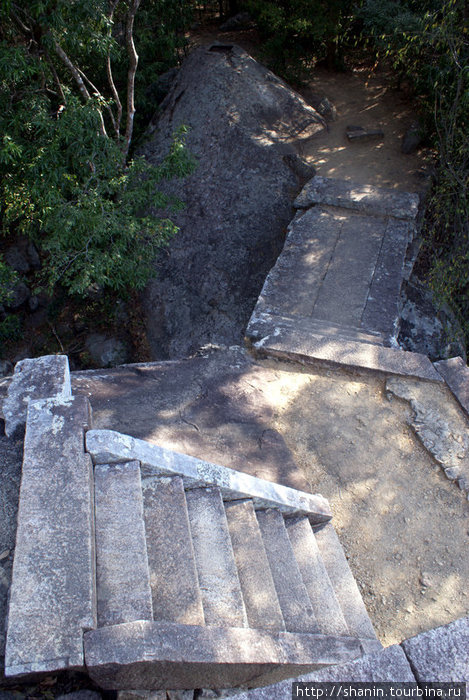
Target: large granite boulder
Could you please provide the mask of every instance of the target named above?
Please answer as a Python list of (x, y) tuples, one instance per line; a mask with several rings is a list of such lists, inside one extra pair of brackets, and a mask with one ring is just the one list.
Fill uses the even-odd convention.
[(282, 248), (286, 228), (293, 215), (292, 202), (304, 181), (314, 174), (314, 169), (303, 161), (298, 153), (301, 144), (325, 128), (323, 119), (291, 88), (238, 47), (216, 44), (193, 51), (184, 63), (150, 127), (148, 140), (140, 151), (152, 162), (158, 163), (168, 150), (172, 132), (183, 123), (189, 127), (188, 145), (198, 162), (196, 171), (185, 180), (168, 184), (169, 191), (185, 201), (185, 209), (173, 217), (181, 230), (156, 263), (156, 274), (144, 293), (148, 337), (154, 360), (186, 356), (208, 343), (229, 345), (239, 343), (265, 277)]

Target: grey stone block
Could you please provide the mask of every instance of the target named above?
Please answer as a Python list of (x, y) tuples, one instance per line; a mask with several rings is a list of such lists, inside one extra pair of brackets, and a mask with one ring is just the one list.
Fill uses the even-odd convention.
[(65, 355), (50, 355), (34, 359), (25, 359), (16, 364), (13, 378), (8, 389), (8, 395), (3, 404), (3, 411), (5, 422), (5, 432), (7, 436), (12, 436), (14, 432), (25, 424), (28, 405), (32, 399), (53, 398), (60, 400), (71, 397), (71, 389), (68, 359)]
[(337, 342), (346, 342), (351, 341), (365, 343), (370, 343), (374, 345), (383, 345), (383, 335), (379, 332), (370, 330), (366, 331), (354, 327), (313, 318), (285, 316), (274, 313), (261, 312), (256, 306), (249, 322), (245, 335), (251, 340), (255, 342), (272, 333), (278, 328), (284, 328), (286, 332), (299, 332), (305, 335), (313, 336), (319, 339), (326, 337)]
[(256, 628), (276, 630), (284, 630), (285, 627), (263, 542), (252, 501), (248, 500), (226, 503), (225, 508), (230, 536), (247, 614), (248, 623), (251, 628)]
[(324, 277), (312, 311), (312, 317), (340, 324), (359, 327), (371, 284), (386, 228), (386, 221), (382, 219), (350, 213), (346, 216), (336, 216), (341, 220), (340, 235), (331, 260)]
[(386, 228), (364, 311), (361, 320), (362, 327), (366, 329), (379, 330), (390, 341), (396, 338), (399, 330), (400, 294), (403, 281), (407, 249), (414, 229), (414, 223), (389, 218)]
[(252, 344), (259, 354), (315, 364), (336, 365), (361, 370), (371, 370), (383, 373), (415, 377), (431, 381), (441, 382), (442, 378), (434, 368), (428, 357), (424, 355), (376, 345), (331, 337), (319, 336), (313, 336), (291, 324), (290, 328), (283, 322), (275, 327), (270, 333)]
[(84, 637), (85, 655), (89, 675), (102, 687), (108, 689), (123, 689), (131, 687), (146, 689), (168, 687), (175, 689), (210, 688), (231, 688), (241, 685), (260, 685), (274, 673), (280, 678), (289, 677), (336, 663), (345, 663), (361, 655), (359, 642), (355, 639), (236, 628), (185, 626), (168, 623), (141, 621), (90, 631)]
[(321, 557), (317, 543), (309, 521), (304, 518), (290, 518), (286, 520), (286, 528), (301, 575), (313, 607), (319, 631), (323, 634), (349, 635), (348, 629), (341, 608)]
[(454, 357), (446, 360), (433, 363), (437, 370), (444, 379), (462, 407), (467, 415), (469, 415), (469, 368), (464, 361), (462, 357)]
[(95, 470), (96, 527), (97, 590), (98, 626), (114, 625), (135, 620), (152, 620), (152, 602), (143, 515), (143, 501), (141, 487), (139, 462), (134, 461), (121, 464), (109, 465), (96, 465)]
[(122, 690), (117, 692), (117, 700), (167, 700), (167, 695), (165, 690)]
[(199, 582), (202, 598), (206, 624), (222, 627), (247, 627), (248, 625), (239, 579), (236, 567), (222, 499), (218, 489), (195, 489), (186, 493), (186, 498)]
[(340, 605), (350, 634), (355, 637), (376, 640), (376, 635), (359, 590), (346, 558), (338, 537), (332, 525), (328, 524), (315, 531), (315, 538), (324, 564)]
[(272, 574), (286, 629), (291, 632), (318, 632), (318, 626), (312, 605), (302, 579), (300, 571), (287, 533), (282, 515), (277, 510), (257, 511), (257, 516), (267, 556)]
[(238, 500), (242, 498), (252, 498), (255, 507), (275, 507), (283, 512), (290, 513), (307, 514), (312, 524), (331, 520), (332, 514), (327, 500), (321, 496), (309, 494), (224, 467), (216, 465), (125, 435), (109, 430), (89, 430), (86, 435), (86, 446), (95, 464), (124, 462), (134, 459), (140, 461), (143, 476), (160, 475), (181, 476), (186, 489), (208, 485), (220, 488), (224, 500)]
[(445, 626), (439, 627), (423, 633), (402, 642), (402, 646), (419, 682), (465, 682), (467, 691), (469, 688), (469, 616), (457, 620)]
[(83, 396), (58, 400), (44, 399), (29, 402), (24, 448), (24, 457), (7, 633), (5, 674), (9, 676), (68, 668), (84, 668), (82, 631), (96, 626), (93, 489), (91, 460), (84, 452), (84, 429), (90, 422), (88, 401)]
[(182, 479), (178, 477), (163, 477), (144, 480), (143, 487), (145, 528), (153, 605), (153, 616), (155, 620), (163, 620), (186, 624), (204, 625), (204, 615), (195, 562), (195, 558)]
[(416, 218), (419, 206), (419, 198), (418, 194), (377, 187), (343, 180), (315, 176), (305, 186), (294, 202), (296, 208), (307, 208), (314, 204), (323, 204), (351, 209), (376, 216), (392, 216), (396, 218), (412, 220)]
[(327, 270), (334, 252), (337, 241), (340, 235), (343, 219), (337, 213), (319, 208), (314, 208), (304, 213), (298, 213), (290, 224), (284, 247), (275, 265), (268, 274), (256, 305), (256, 314), (272, 309), (280, 315), (310, 316), (322, 283), (325, 270)]

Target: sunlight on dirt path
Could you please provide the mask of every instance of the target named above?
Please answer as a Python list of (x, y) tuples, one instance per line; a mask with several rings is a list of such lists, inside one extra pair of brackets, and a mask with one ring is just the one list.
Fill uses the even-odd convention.
[[(374, 71), (370, 76), (368, 68), (356, 68), (340, 74), (316, 68), (312, 74), (309, 86), (300, 92), (306, 101), (310, 101), (312, 93), (326, 96), (338, 112), (336, 120), (328, 122), (328, 132), (303, 144), (301, 153), (316, 166), (318, 175), (352, 180), (360, 183), (418, 192), (425, 188), (429, 171), (427, 162), (428, 154), (424, 151), (405, 155), (401, 151), (402, 137), (416, 117), (410, 101), (403, 92), (389, 86), (386, 74), (381, 71)], [(373, 129), (382, 128), (385, 139), (350, 142), (346, 136), (346, 127), (350, 125)]]
[[(275, 412), (277, 429), (282, 434), (298, 465), (307, 477), (311, 491), (321, 493), (330, 501), (334, 516), (334, 523), (378, 636), (385, 646), (469, 614), (469, 593), (466, 586), (469, 576), (469, 503), (454, 483), (450, 482), (407, 425), (410, 409), (403, 401), (387, 399), (384, 379), (374, 375), (360, 375), (337, 370), (310, 369), (266, 359), (262, 364), (274, 370), (276, 378), (264, 391)], [(448, 391), (447, 401), (455, 401)]]

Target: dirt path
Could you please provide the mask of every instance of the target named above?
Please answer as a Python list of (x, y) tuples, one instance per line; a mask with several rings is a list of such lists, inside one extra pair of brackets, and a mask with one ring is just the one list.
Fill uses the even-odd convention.
[[(423, 191), (427, 184), (430, 165), (430, 153), (424, 149), (415, 154), (406, 155), (401, 152), (401, 141), (407, 129), (416, 118), (412, 104), (405, 92), (392, 87), (388, 76), (384, 71), (376, 69), (370, 70), (369, 66), (358, 66), (346, 72), (333, 72), (317, 67), (311, 74), (311, 82), (300, 92), (306, 101), (314, 105), (313, 95), (325, 96), (336, 109), (336, 119), (328, 122), (328, 131), (323, 135), (302, 143), (300, 148), (302, 155), (316, 167), (319, 175), (353, 180), (357, 182), (418, 192)], [(214, 24), (198, 28), (188, 35), (191, 46), (198, 46), (218, 41), (225, 43), (236, 43), (259, 60), (259, 38), (255, 30), (221, 33)], [(345, 134), (345, 128), (350, 125), (362, 126), (366, 128), (382, 128), (385, 139), (378, 141), (349, 142)]]

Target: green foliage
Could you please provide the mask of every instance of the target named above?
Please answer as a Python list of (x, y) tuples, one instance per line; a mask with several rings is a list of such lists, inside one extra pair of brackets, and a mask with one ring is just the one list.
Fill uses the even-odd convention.
[(391, 60), (394, 68), (411, 82), (420, 106), (426, 130), (438, 154), (437, 167), (432, 190), (430, 194), (424, 226), (425, 242), (424, 252), (429, 262), (429, 281), (439, 297), (451, 305), (459, 317), (469, 342), (469, 126), (469, 29), (467, 8), (464, 0), (427, 1), (417, 3), (410, 0), (366, 0), (360, 12), (365, 32), (371, 37), (380, 54)]
[[(43, 263), (40, 282), (52, 290), (58, 283), (71, 294), (85, 294), (91, 284), (118, 290), (143, 287), (152, 272), (151, 265), (157, 252), (177, 230), (172, 221), (143, 214), (145, 210), (175, 205), (157, 190), (162, 179), (185, 176), (192, 169), (193, 163), (185, 148), (185, 129), (175, 134), (170, 152), (160, 166), (151, 166), (141, 158), (126, 158), (130, 137), (125, 145), (115, 128), (116, 101), (107, 84), (106, 62), (113, 60), (122, 67), (126, 64), (122, 42), (119, 38), (130, 2), (118, 2), (114, 22), (110, 21), (108, 0), (36, 0), (32, 2), (3, 4), (1, 12), (4, 21), (0, 46), (0, 156), (3, 177), (0, 186), (0, 216), (3, 234), (19, 232), (34, 240), (41, 252)], [(159, 6), (162, 13), (168, 2), (148, 2), (149, 8)], [(128, 74), (121, 71), (121, 83), (127, 86)], [(85, 85), (82, 91), (76, 76), (81, 75)], [(116, 86), (121, 90), (117, 69)], [(124, 118), (126, 100), (122, 99)], [(63, 58), (64, 51), (72, 67)]]
[(341, 46), (349, 23), (350, 15), (353, 4), (352, 0), (283, 0), (279, 2), (271, 2), (267, 0), (247, 0), (246, 5), (256, 21), (264, 42), (264, 50), (274, 69), (284, 74), (289, 69), (297, 72), (303, 61), (326, 59), (329, 67), (337, 67), (340, 57)]

